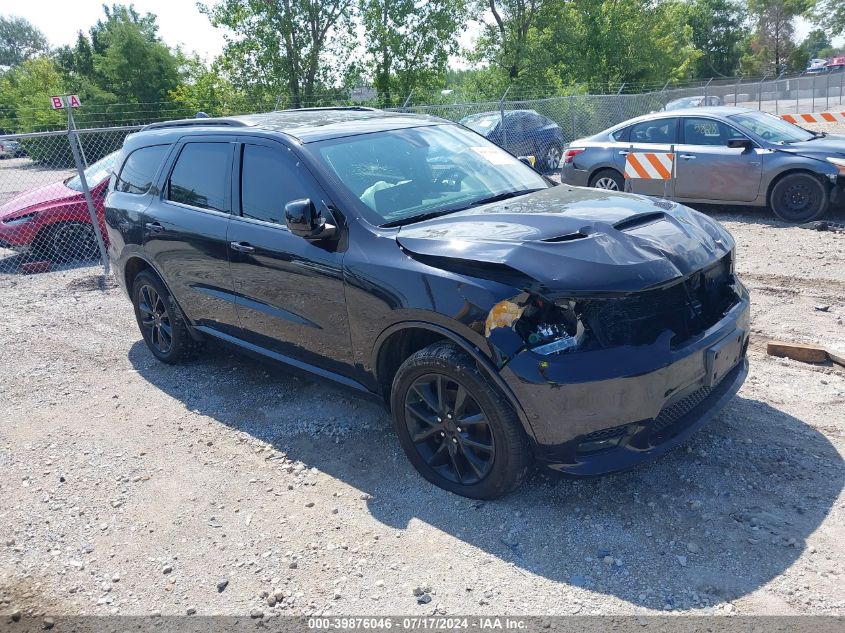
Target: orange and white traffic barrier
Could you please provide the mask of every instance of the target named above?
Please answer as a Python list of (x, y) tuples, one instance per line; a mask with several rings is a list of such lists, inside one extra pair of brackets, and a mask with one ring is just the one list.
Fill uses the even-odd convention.
[(626, 179), (642, 179), (671, 180), (673, 172), (674, 153), (640, 153), (628, 152), (626, 159), (625, 170), (624, 175)]
[(818, 113), (790, 114), (780, 115), (782, 119), (793, 124), (808, 123), (845, 123), (845, 112), (822, 112)]

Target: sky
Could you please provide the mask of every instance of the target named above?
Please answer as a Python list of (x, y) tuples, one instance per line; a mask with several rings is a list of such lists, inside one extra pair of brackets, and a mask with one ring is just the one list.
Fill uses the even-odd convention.
[[(224, 30), (212, 27), (206, 16), (198, 11), (195, 0), (135, 0), (134, 5), (140, 13), (150, 12), (158, 16), (159, 34), (170, 47), (181, 45), (186, 53), (195, 52), (210, 61), (223, 50), (224, 42)], [(27, 19), (44, 32), (53, 47), (74, 43), (79, 28), (86, 30), (103, 16), (102, 5), (107, 0), (0, 0), (0, 13), (18, 15)], [(799, 42), (812, 29), (812, 25), (804, 19), (799, 19), (796, 24), (796, 38)], [(460, 46), (469, 47), (479, 31), (477, 25), (472, 25), (461, 37)], [(451, 59), (452, 67), (467, 67), (463, 60)], [(834, 45), (841, 45), (843, 38), (834, 38)]]

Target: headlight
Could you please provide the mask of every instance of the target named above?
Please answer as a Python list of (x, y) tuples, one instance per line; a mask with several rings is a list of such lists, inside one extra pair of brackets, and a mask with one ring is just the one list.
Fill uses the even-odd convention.
[(486, 335), (495, 339), (500, 338), (502, 329), (516, 333), (524, 346), (539, 354), (546, 355), (574, 351), (580, 348), (587, 340), (588, 334), (578, 314), (578, 308), (575, 301), (567, 299), (551, 302), (539, 297), (526, 294), (521, 297), (500, 302), (491, 310), (487, 318), (485, 330)]
[(845, 159), (832, 157), (827, 157), (827, 161), (835, 165), (838, 170), (840, 175), (845, 175)]
[(31, 212), (17, 217), (9, 220), (4, 220), (3, 223), (8, 226), (14, 226), (26, 223), (32, 219), (37, 215), (37, 212)]

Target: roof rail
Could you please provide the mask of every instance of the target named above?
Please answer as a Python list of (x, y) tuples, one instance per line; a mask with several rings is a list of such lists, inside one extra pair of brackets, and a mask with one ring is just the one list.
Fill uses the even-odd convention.
[(214, 126), (244, 127), (249, 124), (239, 120), (230, 118), (195, 118), (193, 119), (188, 119), (167, 121), (152, 123), (143, 127), (141, 131), (166, 128), (179, 127), (204, 126), (202, 127)]
[(329, 111), (333, 110), (346, 111), (379, 111), (379, 109), (365, 106), (325, 106), (321, 107), (299, 108), (292, 108), (281, 110), (276, 110), (273, 112), (297, 112), (320, 111)]

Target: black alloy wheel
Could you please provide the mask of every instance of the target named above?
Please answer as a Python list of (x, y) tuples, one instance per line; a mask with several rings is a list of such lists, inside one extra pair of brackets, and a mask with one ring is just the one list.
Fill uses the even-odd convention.
[(448, 480), (461, 485), (471, 485), (481, 482), (489, 473), (495, 458), (496, 448), (492, 430), (485, 414), (478, 403), (464, 386), (448, 376), (433, 373), (421, 376), (412, 385), (405, 397), (406, 422), (410, 436), (419, 455), (430, 468)]
[(153, 286), (144, 282), (138, 290), (139, 298), (138, 309), (141, 315), (140, 322), (145, 339), (162, 355), (167, 355), (171, 350), (173, 343), (173, 334), (170, 316), (166, 303)]

